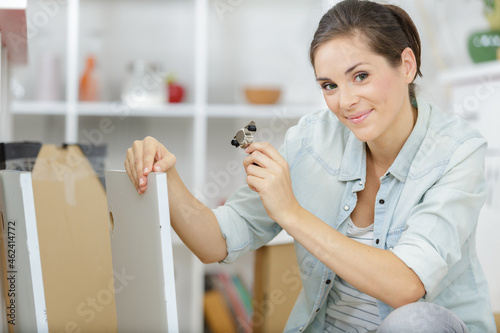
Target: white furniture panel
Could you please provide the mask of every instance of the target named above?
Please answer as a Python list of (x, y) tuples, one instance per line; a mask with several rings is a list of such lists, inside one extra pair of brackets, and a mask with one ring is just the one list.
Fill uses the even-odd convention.
[[(5, 306), (2, 310), (2, 314), (7, 314), (7, 320), (9, 324), (9, 332), (48, 332), (44, 291), (34, 201), (30, 172), (8, 171), (0, 171), (0, 208), (4, 248), (0, 252), (4, 253), (6, 267), (2, 267), (2, 272), (6, 272), (7, 290), (2, 295), (8, 295)], [(3, 325), (1, 329), (4, 333), (7, 325)], [(0, 324), (5, 317), (1, 315)]]
[(117, 311), (118, 329), (119, 333), (134, 332), (178, 332), (177, 305), (176, 300), (173, 257), (166, 173), (153, 173), (148, 176), (148, 189), (143, 195), (139, 195), (131, 183), (126, 173), (122, 171), (106, 171), (106, 186), (110, 219), (110, 229), (113, 267), (114, 271), (128, 276), (131, 280), (121, 288), (115, 290), (115, 295)]

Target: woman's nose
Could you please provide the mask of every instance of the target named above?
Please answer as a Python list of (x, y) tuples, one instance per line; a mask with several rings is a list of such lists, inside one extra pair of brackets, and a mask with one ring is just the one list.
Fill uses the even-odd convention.
[(356, 92), (355, 88), (351, 87), (348, 85), (338, 89), (340, 90), (339, 99), (339, 105), (341, 109), (348, 110), (352, 109), (358, 102), (359, 101), (359, 97)]

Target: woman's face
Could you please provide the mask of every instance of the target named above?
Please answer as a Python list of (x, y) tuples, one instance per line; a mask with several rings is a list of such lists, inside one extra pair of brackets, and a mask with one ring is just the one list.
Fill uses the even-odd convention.
[(413, 79), (411, 59), (413, 54), (408, 47), (403, 53), (403, 60), (400, 66), (395, 68), (388, 63), (386, 59), (370, 50), (366, 42), (358, 36), (353, 38), (345, 37), (337, 37), (322, 45), (316, 50), (314, 65), (317, 81), (321, 87), (328, 107), (355, 135), (360, 141), (369, 142), (377, 142), (381, 144), (390, 144), (395, 140), (405, 141), (411, 132), (414, 124), (413, 115), (408, 93), (408, 85)]

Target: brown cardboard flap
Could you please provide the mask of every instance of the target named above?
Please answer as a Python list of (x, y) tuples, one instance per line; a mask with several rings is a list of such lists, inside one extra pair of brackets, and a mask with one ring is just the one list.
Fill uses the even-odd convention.
[(106, 332), (117, 332), (116, 315), (107, 205), (105, 192), (87, 159), (76, 145), (63, 148), (45, 144), (40, 151), (32, 173), (33, 187), (47, 311), (47, 316), (50, 332)]

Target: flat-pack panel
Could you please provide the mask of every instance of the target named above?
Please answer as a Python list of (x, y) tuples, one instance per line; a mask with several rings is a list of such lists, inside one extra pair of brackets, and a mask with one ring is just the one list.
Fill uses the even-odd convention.
[(4, 299), (2, 314), (6, 314), (6, 318), (2, 315), (1, 326), (2, 332), (7, 328), (9, 332), (48, 332), (45, 298), (36, 219), (31, 175), (29, 172), (9, 171), (0, 171), (0, 215), (2, 235), (0, 242), (2, 285)]
[(119, 272), (125, 282), (120, 286), (115, 286), (115, 293), (118, 328), (119, 333), (136, 332), (178, 332), (178, 328), (172, 248), (166, 173), (153, 173), (148, 176), (148, 188), (144, 194), (139, 195), (130, 181), (126, 173), (122, 171), (106, 171), (106, 186), (110, 225), (110, 232), (113, 268), (116, 276)]

